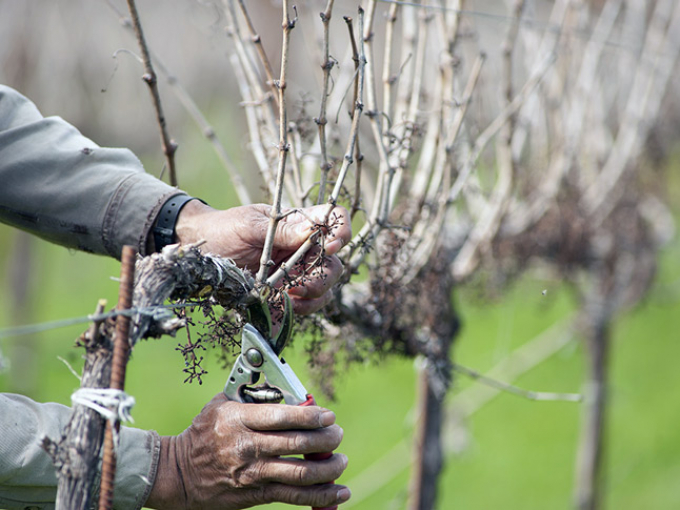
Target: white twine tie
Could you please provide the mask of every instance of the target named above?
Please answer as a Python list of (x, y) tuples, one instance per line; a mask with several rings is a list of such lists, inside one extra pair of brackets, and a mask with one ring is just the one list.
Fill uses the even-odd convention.
[(112, 424), (114, 451), (118, 448), (119, 437), (114, 425), (116, 420), (134, 423), (131, 413), (131, 409), (135, 404), (135, 399), (121, 390), (109, 388), (80, 388), (72, 394), (71, 399), (73, 405), (78, 404), (85, 406), (95, 411)]

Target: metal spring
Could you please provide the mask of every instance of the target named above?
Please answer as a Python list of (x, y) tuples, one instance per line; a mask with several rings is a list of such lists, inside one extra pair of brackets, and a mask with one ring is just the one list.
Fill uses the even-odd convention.
[(254, 403), (280, 403), (283, 399), (283, 395), (281, 391), (275, 388), (243, 388), (243, 394), (251, 398)]

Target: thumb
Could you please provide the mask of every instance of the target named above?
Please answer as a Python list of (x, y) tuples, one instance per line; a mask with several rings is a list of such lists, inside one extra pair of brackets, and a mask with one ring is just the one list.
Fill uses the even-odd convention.
[(279, 224), (275, 238), (275, 244), (276, 248), (284, 250), (289, 250), (293, 251), (300, 247), (308, 238), (312, 232), (314, 226), (309, 217), (307, 217), (299, 212), (295, 212), (285, 217)]

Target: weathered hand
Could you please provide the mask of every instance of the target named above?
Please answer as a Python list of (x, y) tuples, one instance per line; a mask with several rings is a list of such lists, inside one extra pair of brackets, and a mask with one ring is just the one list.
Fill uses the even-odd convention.
[[(183, 244), (206, 240), (201, 250), (233, 259), (239, 266), (257, 272), (268, 226), (270, 206), (261, 204), (237, 207), (226, 210), (216, 210), (194, 199), (181, 210), (176, 226), (177, 239)], [(335, 255), (351, 238), (351, 228), (348, 213), (343, 207), (338, 206), (332, 211), (334, 228), (326, 236), (323, 274), (307, 278), (303, 286), (295, 287), (289, 291), (296, 313), (301, 314), (311, 313), (323, 307), (332, 297), (329, 291), (342, 274), (342, 265)], [(326, 206), (313, 206), (289, 215), (281, 220), (276, 233), (272, 258), (276, 264), (280, 264), (296, 251), (309, 236), (313, 226), (310, 220), (323, 223)], [(319, 253), (318, 249), (309, 251), (306, 260), (311, 260)]]
[(335, 414), (323, 408), (259, 404), (242, 404), (229, 401), (220, 393), (207, 404), (188, 429), (178, 436), (161, 438), (161, 452), (156, 480), (145, 506), (162, 509), (238, 509), (274, 502), (281, 502), (296, 505), (321, 507), (341, 504), (349, 499), (350, 493), (346, 487), (327, 483), (338, 478), (346, 468), (347, 458), (340, 453), (322, 461), (308, 461), (288, 456), (309, 453), (332, 451), (338, 447), (342, 438), (342, 429), (334, 424)]

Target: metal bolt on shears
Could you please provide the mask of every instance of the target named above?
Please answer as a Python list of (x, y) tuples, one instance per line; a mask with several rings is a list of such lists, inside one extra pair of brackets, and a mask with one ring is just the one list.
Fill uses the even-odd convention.
[[(230, 400), (249, 403), (279, 402), (283, 399), (287, 405), (303, 405), (308, 399), (308, 395), (304, 387), (288, 364), (275, 353), (271, 345), (253, 325), (249, 323), (243, 328), (241, 354), (237, 359), (225, 386), (224, 393)], [(265, 378), (264, 385), (259, 387), (253, 386), (259, 382), (263, 373)]]
[[(268, 306), (264, 301), (248, 306), (248, 322), (245, 326), (242, 333), (241, 353), (236, 360), (223, 392), (230, 400), (247, 403), (277, 403), (283, 400), (289, 405), (301, 405), (309, 399), (304, 387), (288, 364), (279, 356), (292, 335), (293, 325), (292, 305), (288, 296), (284, 294), (283, 318), (277, 335), (272, 336), (272, 324)], [(260, 381), (261, 375), (264, 375), (263, 385), (255, 386)]]

